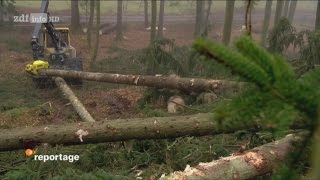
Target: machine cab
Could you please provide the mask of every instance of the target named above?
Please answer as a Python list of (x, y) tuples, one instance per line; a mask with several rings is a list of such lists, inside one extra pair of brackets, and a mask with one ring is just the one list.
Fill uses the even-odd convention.
[(56, 50), (53, 41), (52, 43), (52, 39), (49, 34), (45, 27), (43, 30), (43, 43), (45, 52), (45, 56), (49, 57), (50, 55), (54, 54), (61, 53), (65, 54), (68, 58), (75, 58), (76, 56), (76, 52), (75, 48), (70, 45), (70, 41), (69, 28), (55, 28), (56, 31), (58, 31), (58, 35), (60, 39), (65, 43), (63, 44), (61, 44), (62, 50), (62, 52), (56, 52)]

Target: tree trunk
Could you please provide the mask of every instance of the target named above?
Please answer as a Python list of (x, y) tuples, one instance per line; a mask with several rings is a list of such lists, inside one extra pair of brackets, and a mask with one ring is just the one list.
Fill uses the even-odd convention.
[(202, 1), (196, 1), (196, 19), (195, 26), (194, 37), (198, 37), (202, 34), (204, 22), (204, 5), (205, 1), (201, 0)]
[(269, 28), (270, 20), (272, 9), (272, 0), (267, 0), (269, 1), (266, 1), (265, 11), (264, 18), (263, 26), (262, 30), (261, 43), (262, 46), (265, 46), (265, 43)]
[(147, 28), (149, 27), (148, 10), (148, 0), (144, 0), (144, 19), (145, 17), (144, 22), (144, 27)]
[(156, 37), (156, 28), (157, 22), (156, 24), (157, 14), (157, 1), (155, 0), (151, 0), (151, 15), (152, 13), (151, 17), (152, 15), (151, 20), (151, 26), (150, 39), (150, 43), (153, 43)]
[(317, 6), (316, 19), (315, 25), (315, 29), (318, 30), (320, 29), (320, 0), (318, 0)]
[(275, 13), (274, 26), (276, 26), (280, 20), (281, 16), (282, 18), (282, 13), (284, 1), (282, 0), (277, 0), (276, 11)]
[(96, 35), (95, 33), (96, 37), (95, 46), (93, 50), (92, 57), (91, 66), (94, 65), (95, 65), (95, 62), (97, 57), (99, 46), (100, 33), (99, 35), (100, 30), (99, 27), (100, 29), (100, 0), (95, 0), (96, 4)]
[(3, 23), (4, 19), (4, 4), (3, 0), (0, 0), (0, 23)]
[(88, 25), (87, 36), (87, 40), (89, 48), (91, 48), (92, 47), (91, 42), (92, 31), (93, 27), (94, 11), (95, 4), (95, 0), (90, 0), (90, 12)]
[[(197, 115), (166, 117), (140, 118), (130, 119), (107, 120), (94, 122), (81, 122), (58, 125), (50, 125), (24, 128), (4, 129), (0, 131), (0, 151), (28, 148), (34, 148), (32, 146), (40, 145), (46, 143), (50, 145), (62, 144), (63, 145), (88, 144), (96, 143), (122, 141), (134, 139), (151, 139), (172, 138), (184, 136), (200, 136), (214, 134), (219, 134), (223, 132), (233, 132), (238, 129), (236, 127), (226, 131), (219, 128), (215, 121), (212, 120), (212, 114), (197, 114)], [(83, 134), (82, 138), (83, 142), (79, 139), (80, 134)]]
[(91, 122), (95, 122), (95, 120), (93, 118), (83, 105), (78, 99), (63, 79), (59, 77), (55, 77), (54, 80), (56, 84), (63, 93), (65, 96), (70, 102), (75, 110), (83, 121)]
[(206, 17), (204, 25), (205, 25), (204, 29), (203, 36), (207, 36), (208, 34), (210, 22), (209, 21), (209, 17), (211, 12), (212, 2), (214, 0), (208, 0), (208, 4)]
[(80, 25), (80, 21), (79, 6), (79, 1), (77, 0), (71, 0), (71, 26), (73, 30), (77, 31), (81, 28)]
[(291, 0), (285, 0), (284, 5), (282, 16), (287, 18), (288, 16), (288, 12), (290, 1)]
[(232, 28), (233, 17), (234, 9), (235, 0), (229, 0), (227, 1), (226, 2), (225, 19), (223, 33), (223, 43), (226, 45), (228, 45), (230, 41), (230, 39)]
[(122, 40), (123, 38), (123, 30), (122, 25), (123, 9), (123, 0), (118, 0), (117, 3), (118, 1), (117, 10), (117, 27), (116, 40)]
[(164, 20), (164, 14), (165, 0), (160, 0), (160, 4), (159, 15), (158, 30), (158, 36), (159, 38), (163, 38), (163, 34)]
[(153, 76), (127, 75), (117, 74), (101, 73), (97, 73), (78, 71), (72, 71), (52, 69), (44, 69), (39, 72), (41, 75), (61, 77), (68, 78), (73, 78), (87, 80), (112, 83), (125, 84), (139, 86), (145, 86), (159, 88), (177, 89), (189, 92), (198, 92), (207, 91), (220, 92), (226, 90), (224, 89), (241, 87), (241, 83), (229, 81), (219, 80), (196, 79), (194, 78), (181, 78), (177, 76), (171, 77), (173, 76)]
[(200, 163), (195, 167), (189, 167), (188, 165), (184, 171), (177, 171), (166, 177), (160, 178), (161, 180), (172, 179), (199, 179), (222, 180), (220, 179), (231, 180), (235, 179), (238, 180), (251, 179), (257, 176), (263, 175), (271, 172), (283, 160), (284, 160), (287, 154), (293, 149), (292, 142), (296, 142), (302, 139), (300, 135), (290, 134), (282, 139), (266, 144), (245, 152), (234, 155), (210, 162), (206, 163)]
[(288, 19), (290, 22), (291, 24), (293, 21), (293, 20), (297, 4), (297, 0), (291, 0), (290, 6), (288, 14)]

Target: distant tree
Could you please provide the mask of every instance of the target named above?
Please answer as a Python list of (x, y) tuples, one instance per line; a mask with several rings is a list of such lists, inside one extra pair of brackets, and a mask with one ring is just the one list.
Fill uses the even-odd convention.
[(231, 32), (232, 28), (233, 17), (234, 9), (235, 0), (229, 0), (227, 1), (226, 2), (225, 19), (223, 33), (223, 43), (226, 45), (228, 45), (230, 41)]
[(206, 13), (206, 18), (204, 23), (205, 27), (203, 28), (205, 28), (203, 34), (205, 36), (207, 36), (209, 27), (210, 22), (209, 24), (209, 17), (211, 12), (212, 2), (214, 0), (208, 0), (208, 5)]
[(288, 15), (288, 11), (290, 2), (290, 0), (283, 0), (285, 1), (284, 4), (282, 15), (282, 17), (286, 17), (287, 19)]
[(163, 37), (163, 33), (164, 21), (164, 14), (165, 0), (160, 0), (160, 4), (159, 15), (158, 30), (158, 37), (161, 38)]
[(320, 0), (318, 0), (317, 8), (316, 17), (315, 29), (318, 30), (320, 30)]
[(4, 1), (2, 0), (0, 0), (0, 22), (1, 24), (4, 20)]
[(150, 39), (150, 43), (153, 43), (156, 37), (156, 27), (157, 23), (156, 25), (157, 17), (157, 0), (151, 0), (151, 7), (152, 5), (151, 10), (151, 28)]
[(95, 44), (92, 55), (92, 64), (90, 65), (95, 65), (96, 60), (98, 52), (99, 46), (99, 41), (100, 37), (99, 39), (100, 33), (99, 35), (100, 19), (100, 0), (94, 0), (96, 1), (95, 5), (96, 3), (96, 34), (95, 32), (96, 37), (95, 40), (96, 38)]
[(292, 23), (296, 8), (297, 4), (298, 1), (296, 0), (291, 0), (290, 3), (290, 5), (288, 15), (289, 22)]
[(274, 22), (274, 26), (275, 26), (277, 25), (279, 21), (282, 16), (282, 13), (284, 2), (283, 0), (277, 0), (276, 9)]
[(144, 15), (145, 19), (144, 22), (144, 27), (147, 28), (149, 27), (149, 23), (148, 12), (148, 0), (144, 0)]
[(204, 6), (205, 1), (201, 0), (200, 1), (196, 1), (196, 19), (195, 26), (194, 37), (197, 37), (201, 35), (204, 28), (203, 25), (204, 27)]
[(89, 48), (91, 48), (91, 38), (93, 25), (94, 11), (95, 4), (95, 0), (90, 0), (90, 12), (88, 25), (87, 32), (87, 40)]
[(71, 0), (71, 26), (73, 30), (79, 30), (80, 28), (80, 21), (79, 6), (79, 1), (77, 0)]
[(5, 20), (5, 16), (7, 16), (9, 19), (10, 21), (11, 16), (8, 16), (13, 14), (17, 12), (16, 11), (14, 4), (15, 2), (15, 0), (0, 0), (0, 23), (1, 23)]
[(116, 40), (122, 40), (123, 38), (123, 29), (122, 25), (123, 9), (123, 0), (118, 0), (117, 3), (118, 1), (117, 10), (117, 23), (116, 27), (117, 25), (116, 30), (117, 28), (116, 32), (117, 30), (116, 36)]
[(272, 8), (272, 0), (270, 0), (266, 1), (265, 11), (264, 18), (264, 19), (262, 31), (261, 40), (261, 45), (264, 46), (265, 46), (265, 43), (267, 35), (269, 28), (271, 14)]

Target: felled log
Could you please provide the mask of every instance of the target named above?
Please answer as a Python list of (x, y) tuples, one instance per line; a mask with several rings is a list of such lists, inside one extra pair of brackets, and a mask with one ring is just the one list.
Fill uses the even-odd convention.
[(139, 75), (126, 75), (120, 74), (100, 73), (77, 71), (73, 71), (53, 69), (44, 69), (40, 70), (40, 74), (48, 76), (54, 76), (68, 78), (76, 78), (85, 80), (105, 82), (111, 83), (124, 84), (139, 86), (145, 86), (159, 88), (177, 89), (179, 90), (196, 92), (207, 91), (219, 92), (225, 89), (235, 87), (239, 87), (240, 83), (231, 81), (219, 80), (214, 80), (195, 78), (182, 78), (178, 76), (155, 76), (145, 75), (147, 76)]
[(67, 145), (86, 144), (121, 141), (135, 139), (151, 139), (172, 138), (184, 136), (198, 136), (233, 132), (244, 127), (233, 127), (232, 129), (224, 130), (217, 128), (216, 122), (212, 120), (212, 114), (195, 114), (197, 115), (170, 117), (162, 117), (144, 118), (128, 119), (108, 120), (92, 122), (71, 123), (24, 128), (6, 129), (2, 129), (0, 132), (0, 151), (19, 149), (28, 147), (31, 144), (36, 145), (47, 144), (54, 145), (58, 144)]
[(56, 84), (65, 96), (70, 102), (75, 110), (83, 121), (94, 122), (96, 122), (95, 121), (88, 111), (86, 109), (84, 106), (78, 99), (73, 92), (69, 87), (66, 82), (62, 78), (58, 77), (57, 76), (54, 80)]
[(177, 171), (173, 173), (168, 176), (164, 176), (159, 179), (163, 180), (180, 180), (195, 179), (226, 180), (235, 180), (249, 179), (272, 172), (279, 162), (284, 159), (286, 155), (293, 149), (292, 142), (302, 140), (300, 135), (291, 134), (281, 139), (261, 146), (245, 152), (233, 155), (214, 161), (206, 163), (201, 163), (194, 167), (187, 166), (184, 171)]

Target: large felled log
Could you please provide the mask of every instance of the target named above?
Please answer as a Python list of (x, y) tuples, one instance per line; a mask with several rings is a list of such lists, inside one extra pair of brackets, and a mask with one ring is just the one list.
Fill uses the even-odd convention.
[(39, 145), (46, 143), (53, 145), (59, 144), (68, 145), (120, 141), (134, 139), (150, 139), (171, 138), (189, 135), (192, 136), (197, 136), (213, 134), (218, 134), (224, 132), (232, 132), (238, 128), (236, 128), (225, 130), (218, 129), (216, 123), (212, 119), (212, 114), (195, 114), (197, 115), (170, 117), (162, 117), (146, 118), (128, 119), (108, 120), (92, 122), (87, 122), (53, 125), (34, 127), (10, 129), (4, 129), (0, 131), (0, 151), (24, 148), (29, 145)]
[(81, 118), (82, 120), (90, 122), (94, 122), (95, 121), (88, 111), (86, 109), (84, 106), (78, 99), (72, 91), (67, 84), (62, 78), (58, 77), (57, 76), (54, 80), (56, 84), (63, 93), (68, 100), (69, 100), (73, 107)]
[(230, 88), (233, 86), (237, 86), (240, 84), (237, 82), (228, 81), (220, 80), (213, 80), (193, 78), (181, 78), (177, 76), (154, 76), (130, 75), (115, 74), (105, 73), (98, 73), (78, 71), (72, 71), (52, 69), (44, 69), (40, 70), (40, 74), (48, 76), (54, 76), (68, 78), (78, 78), (86, 80), (95, 81), (124, 84), (140, 86), (145, 86), (159, 88), (179, 89), (179, 90), (199, 92), (200, 91), (211, 91), (216, 92), (226, 88)]
[(166, 180), (180, 180), (195, 179), (226, 180), (235, 180), (249, 179), (257, 176), (266, 174), (272, 171), (272, 170), (277, 164), (279, 162), (285, 158), (286, 154), (292, 150), (292, 142), (295, 141), (302, 140), (300, 135), (289, 134), (284, 138), (261, 146), (240, 154), (227, 157), (214, 161), (206, 163), (200, 163), (195, 167), (187, 166), (184, 171), (177, 171), (168, 176), (163, 177), (159, 179)]

